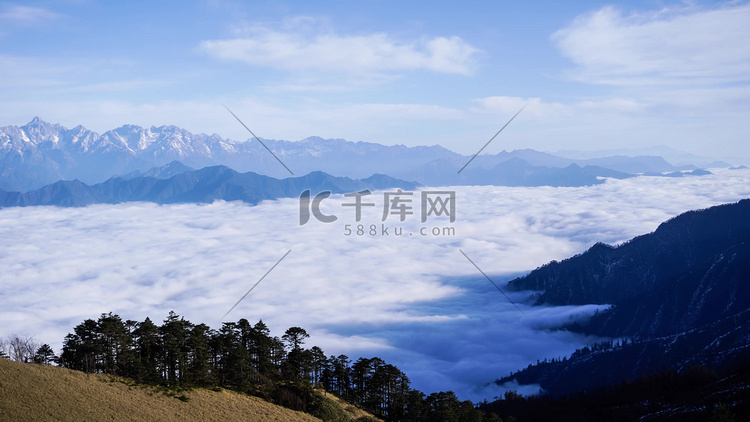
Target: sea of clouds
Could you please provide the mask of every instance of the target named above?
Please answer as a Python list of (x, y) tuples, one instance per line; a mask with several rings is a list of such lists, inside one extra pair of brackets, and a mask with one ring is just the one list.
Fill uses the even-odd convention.
[[(456, 187), (456, 222), (450, 223), (445, 216), (420, 222), (420, 194), (413, 195), (414, 213), (401, 222), (396, 214), (382, 221), (384, 198), (382, 191), (362, 199), (377, 205), (363, 209), (361, 222), (355, 222), (354, 209), (340, 205), (354, 201), (339, 194), (323, 201), (322, 212), (338, 216), (338, 221), (326, 225), (314, 219), (299, 226), (299, 199), (268, 200), (255, 207), (239, 202), (168, 205), (137, 203), (70, 208), (44, 207), (0, 209), (0, 337), (27, 333), (59, 350), (64, 337), (78, 323), (111, 311), (127, 319), (161, 321), (171, 309), (193, 322), (204, 322), (218, 329), (223, 316), (287, 251), (292, 251), (223, 321), (263, 319), (277, 336), (290, 326), (303, 326), (311, 335), (307, 346), (318, 345), (329, 354), (345, 354), (352, 358), (378, 356), (406, 371), (415, 388), (428, 392), (451, 389), (463, 399), (481, 400), (499, 395), (503, 390), (487, 383), (541, 359), (565, 356), (593, 339), (555, 329), (565, 322), (590, 315), (598, 306), (562, 307), (531, 307), (526, 301), (532, 292), (509, 293), (521, 311), (508, 301), (459, 251), (463, 252), (500, 285), (543, 264), (582, 252), (596, 242), (615, 244), (656, 229), (659, 223), (683, 212), (750, 197), (750, 170), (716, 170), (713, 176), (675, 178), (642, 177), (577, 188)], [(420, 228), (441, 230), (439, 235), (420, 236)], [(442, 235), (443, 227), (455, 227), (455, 235)], [(356, 224), (363, 224), (366, 233), (358, 237)], [(378, 226), (378, 235), (369, 235), (370, 224)], [(382, 235), (382, 224), (389, 226), (389, 236)], [(403, 228), (403, 236), (395, 236), (395, 227)], [(353, 234), (345, 236), (349, 224)], [(520, 391), (534, 392), (533, 386)]]

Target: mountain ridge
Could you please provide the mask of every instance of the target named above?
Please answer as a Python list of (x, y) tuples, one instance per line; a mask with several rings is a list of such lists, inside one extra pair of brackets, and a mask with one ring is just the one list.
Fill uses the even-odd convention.
[(50, 205), (69, 207), (77, 207), (100, 203), (110, 204), (139, 201), (152, 202), (160, 204), (179, 203), (205, 203), (217, 200), (233, 201), (238, 200), (252, 204), (256, 204), (263, 200), (298, 196), (306, 189), (311, 189), (317, 192), (328, 190), (334, 193), (347, 193), (370, 189), (400, 188), (406, 190), (415, 190), (418, 184), (395, 179), (384, 175), (374, 175), (365, 179), (352, 179), (344, 177), (336, 177), (323, 172), (312, 172), (304, 176), (282, 179), (277, 179), (251, 172), (241, 173), (222, 165), (182, 172), (167, 178), (158, 178), (147, 176), (141, 176), (128, 179), (113, 177), (104, 182), (92, 185), (88, 185), (79, 180), (67, 181), (60, 181), (37, 190), (24, 193), (0, 191), (0, 207)]
[[(226, 165), (241, 172), (249, 171), (277, 178), (291, 175), (255, 140), (237, 141), (222, 138), (218, 135), (195, 134), (173, 125), (152, 126), (148, 128), (127, 124), (100, 134), (79, 125), (71, 129), (36, 118), (23, 126), (7, 126), (0, 128), (0, 189), (7, 191), (30, 191), (57, 181), (78, 179), (88, 184), (99, 183), (111, 177), (141, 172), (176, 161), (192, 168)], [(340, 139), (326, 139), (312, 136), (297, 142), (267, 139), (262, 140), (295, 174), (305, 174), (317, 170), (357, 179), (376, 173), (386, 174), (400, 179), (415, 180), (425, 185), (479, 184), (486, 172), (511, 159), (520, 158), (533, 167), (563, 169), (571, 165), (601, 167), (623, 173), (661, 173), (693, 169), (673, 166), (659, 157), (607, 157), (578, 160), (527, 149), (488, 155), (479, 155), (460, 176), (457, 171), (470, 159), (438, 145), (410, 147), (399, 145), (388, 146), (369, 142), (353, 142)], [(592, 178), (583, 178), (575, 183), (579, 186), (592, 184)], [(556, 177), (548, 175), (544, 183), (552, 183)], [(539, 169), (536, 173), (547, 174), (549, 170)], [(509, 174), (499, 174), (501, 179)], [(596, 174), (594, 178), (607, 176)]]
[[(498, 384), (514, 381), (526, 384), (540, 384), (545, 391), (558, 394), (590, 389), (665, 370), (682, 370), (697, 364), (720, 371), (750, 358), (750, 218), (750, 198), (736, 202), (684, 213), (661, 224), (654, 232), (636, 237), (616, 247), (598, 243), (583, 253), (559, 262), (553, 261), (507, 283), (510, 290), (539, 290), (544, 292), (535, 298), (535, 305), (610, 304), (610, 308), (596, 313), (588, 319), (569, 324), (564, 329), (602, 338), (627, 339), (623, 344), (612, 343), (580, 349), (568, 358), (540, 363), (498, 380)], [(581, 378), (582, 373), (593, 375)]]

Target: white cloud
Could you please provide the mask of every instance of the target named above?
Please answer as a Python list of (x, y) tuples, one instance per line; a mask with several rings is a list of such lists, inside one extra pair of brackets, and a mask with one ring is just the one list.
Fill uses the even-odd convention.
[[(404, 41), (398, 40), (385, 33), (376, 33), (364, 35), (338, 35), (328, 32), (311, 34), (309, 30), (303, 31), (296, 25), (287, 27), (285, 32), (257, 25), (250, 30), (251, 34), (245, 37), (219, 40), (207, 40), (200, 43), (199, 49), (219, 59), (244, 62), (250, 65), (293, 71), (313, 71), (317, 73), (362, 75), (369, 76), (394, 72), (425, 70), (443, 73), (470, 74), (480, 50), (456, 36), (426, 38)], [(302, 21), (309, 25), (310, 17)]]
[(576, 75), (578, 79), (588, 82), (619, 85), (687, 84), (733, 82), (747, 82), (750, 71), (750, 46), (746, 41), (750, 36), (750, 4), (735, 6), (728, 6), (712, 10), (696, 10), (691, 7), (680, 9), (666, 9), (654, 12), (625, 15), (622, 11), (609, 6), (589, 14), (578, 17), (571, 25), (553, 34), (552, 38), (562, 53), (580, 67)]
[[(464, 398), (479, 399), (495, 395), (499, 390), (483, 385), (539, 359), (564, 356), (589, 340), (567, 332), (538, 330), (592, 311), (592, 307), (533, 308), (523, 302), (529, 293), (510, 294), (524, 311), (521, 315), (457, 250), (461, 249), (498, 283), (553, 260), (579, 253), (598, 240), (614, 244), (655, 229), (659, 223), (681, 212), (750, 197), (750, 171), (722, 171), (712, 176), (676, 179), (643, 177), (578, 188), (458, 187), (456, 237), (422, 237), (415, 234), (421, 225), (417, 217), (404, 222), (404, 230), (414, 236), (390, 237), (344, 236), (344, 224), (356, 224), (350, 210), (339, 205), (351, 200), (338, 195), (324, 201), (324, 214), (336, 213), (340, 220), (333, 224), (311, 223), (299, 228), (297, 199), (269, 200), (253, 208), (241, 203), (218, 202), (208, 205), (159, 205), (136, 203), (60, 209), (53, 207), (8, 208), (0, 210), (1, 338), (15, 332), (31, 334), (58, 349), (65, 334), (81, 321), (112, 310), (127, 319), (163, 319), (171, 309), (191, 320), (218, 327), (220, 317), (289, 249), (293, 250), (226, 319), (265, 320), (277, 336), (290, 326), (301, 325), (313, 334), (308, 344), (321, 346), (327, 353), (382, 357), (405, 371), (420, 390), (455, 389)], [(364, 211), (362, 224), (381, 224), (382, 210)], [(427, 225), (442, 227), (448, 223), (432, 219)], [(382, 206), (382, 194), (372, 198)]]
[(574, 117), (578, 119), (585, 115), (593, 116), (600, 120), (604, 114), (615, 115), (642, 113), (647, 111), (646, 105), (629, 98), (612, 98), (590, 99), (568, 104), (544, 101), (540, 98), (527, 98), (503, 96), (482, 97), (474, 100), (475, 105), (471, 110), (476, 113), (508, 114), (513, 115), (525, 105), (527, 105), (522, 115), (531, 115), (548, 121), (552, 119), (562, 120)]

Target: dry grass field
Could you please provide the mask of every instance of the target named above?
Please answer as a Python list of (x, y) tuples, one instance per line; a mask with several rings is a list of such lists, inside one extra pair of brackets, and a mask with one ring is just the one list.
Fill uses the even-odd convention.
[[(327, 394), (326, 397), (331, 400), (338, 404), (349, 416), (353, 421), (357, 420), (380, 421), (369, 413), (331, 394)], [(323, 391), (321, 388), (321, 394)]]
[(153, 387), (133, 386), (104, 375), (87, 375), (83, 373), (46, 365), (24, 364), (0, 358), (0, 421), (174, 421), (178, 422), (201, 421), (313, 421), (319, 420), (307, 414), (290, 410), (270, 403), (255, 397), (251, 397), (225, 390), (215, 391), (196, 389), (183, 393), (189, 399), (185, 401), (168, 395)]

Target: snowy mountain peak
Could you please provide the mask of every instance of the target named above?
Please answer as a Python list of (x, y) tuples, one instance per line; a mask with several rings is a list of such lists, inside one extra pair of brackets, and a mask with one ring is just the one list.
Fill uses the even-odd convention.
[(54, 124), (47, 122), (43, 120), (39, 117), (35, 116), (31, 121), (21, 128), (52, 128), (63, 130), (67, 130), (59, 124)]
[(21, 136), (24, 141), (37, 145), (41, 143), (48, 142), (57, 143), (60, 139), (60, 134), (68, 130), (61, 125), (48, 123), (37, 116), (35, 116), (29, 123), (21, 127), (22, 132)]

